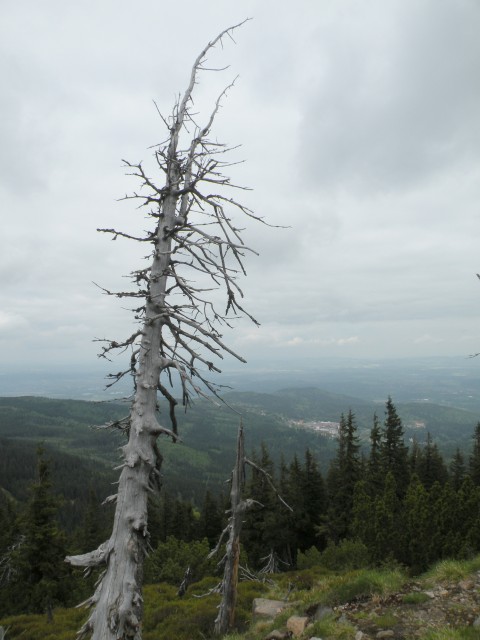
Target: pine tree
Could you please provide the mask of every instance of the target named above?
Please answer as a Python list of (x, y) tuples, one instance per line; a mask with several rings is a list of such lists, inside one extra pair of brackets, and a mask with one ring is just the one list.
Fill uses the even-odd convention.
[(436, 444), (432, 440), (431, 434), (427, 432), (427, 441), (424, 449), (420, 453), (417, 465), (417, 473), (420, 480), (428, 491), (436, 481), (443, 484), (448, 480), (448, 473), (443, 458), (440, 453)]
[(351, 525), (354, 489), (356, 483), (359, 479), (359, 446), (356, 421), (353, 412), (350, 410), (346, 420), (343, 414), (340, 419), (338, 448), (336, 456), (331, 464), (327, 478), (327, 486), (329, 506), (327, 519), (328, 523), (328, 535), (333, 542), (337, 543), (347, 535)]
[(21, 611), (33, 613), (51, 612), (55, 605), (69, 603), (72, 583), (69, 572), (64, 562), (66, 551), (66, 542), (64, 533), (58, 528), (57, 517), (60, 500), (53, 494), (50, 467), (42, 448), (38, 448), (37, 479), (31, 486), (31, 496), (25, 513), (19, 522), (22, 539), (13, 559), (16, 571), (14, 579), (9, 588), (11, 595), (11, 613)]
[[(278, 504), (278, 499), (271, 483), (267, 481), (265, 474), (253, 468), (245, 493), (259, 503), (258, 507), (249, 509), (246, 515), (242, 536), (244, 545), (248, 553), (249, 561), (253, 567), (260, 568), (262, 559), (272, 551), (276, 552), (280, 551), (281, 546), (279, 542), (277, 526)], [(253, 461), (269, 475), (274, 483), (274, 466), (266, 446), (262, 442), (260, 461)]]
[(367, 475), (368, 489), (372, 495), (376, 496), (381, 492), (383, 485), (384, 477), (381, 465), (380, 446), (381, 448), (381, 427), (376, 412), (373, 418), (373, 425), (370, 434), (370, 453), (367, 465)]
[(462, 545), (460, 549), (460, 555), (463, 557), (469, 557), (480, 550), (479, 532), (480, 524), (479, 520), (480, 504), (480, 487), (475, 485), (471, 476), (467, 476), (463, 483), (461, 488), (458, 493), (458, 506), (459, 522), (461, 523), (462, 537)]
[(454, 558), (459, 556), (459, 551), (462, 545), (463, 527), (459, 507), (459, 500), (458, 491), (454, 487), (453, 482), (447, 482), (442, 487), (441, 494), (437, 500), (433, 489), (430, 494), (430, 498), (432, 518), (432, 526), (435, 532), (440, 532), (441, 548), (439, 558)]
[(409, 474), (408, 471), (408, 449), (404, 443), (404, 435), (402, 422), (390, 397), (389, 397), (386, 404), (386, 415), (380, 448), (380, 458), (382, 470), (385, 476), (391, 471), (395, 479), (398, 496), (403, 497), (407, 490)]
[(430, 562), (435, 551), (432, 544), (432, 524), (428, 493), (418, 477), (414, 473), (408, 488), (404, 503), (404, 528), (406, 544), (405, 545), (405, 560), (415, 573), (425, 570)]
[(201, 513), (201, 537), (207, 538), (208, 541), (211, 547), (215, 546), (222, 531), (222, 513), (218, 501), (208, 489), (205, 496)]
[(402, 552), (402, 541), (400, 538), (402, 528), (400, 527), (402, 503), (398, 497), (398, 492), (395, 478), (393, 473), (390, 470), (386, 475), (383, 493), (375, 499), (373, 527), (374, 533), (374, 541), (371, 551), (373, 559), (378, 562), (383, 562), (394, 559), (399, 559)]
[(463, 455), (458, 447), (457, 448), (455, 454), (451, 461), (449, 469), (450, 473), (450, 480), (455, 491), (458, 491), (462, 485), (466, 475), (466, 470), (465, 461)]
[(364, 480), (359, 480), (356, 484), (354, 490), (352, 513), (352, 521), (351, 532), (352, 536), (365, 544), (369, 550), (373, 549), (375, 538), (374, 524), (375, 520), (375, 498), (370, 489), (369, 481)]
[(317, 532), (322, 516), (326, 511), (326, 506), (327, 502), (325, 484), (322, 475), (312, 454), (308, 448), (305, 453), (305, 463), (302, 481), (302, 490), (307, 523), (301, 540), (298, 547), (303, 551), (315, 545), (319, 546), (323, 546)]

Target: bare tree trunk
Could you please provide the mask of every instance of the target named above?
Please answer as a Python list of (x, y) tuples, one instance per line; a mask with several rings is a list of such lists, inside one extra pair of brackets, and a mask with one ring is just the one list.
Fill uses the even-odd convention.
[[(102, 352), (105, 357), (114, 349), (132, 349), (131, 366), (125, 371), (113, 376), (114, 381), (131, 372), (135, 377), (135, 391), (129, 417), (112, 424), (128, 432), (128, 442), (123, 448), (123, 461), (118, 488), (113, 529), (110, 538), (96, 550), (86, 554), (66, 558), (72, 565), (90, 568), (101, 565), (105, 568), (92, 597), (84, 603), (93, 607), (90, 617), (81, 630), (80, 635), (92, 634), (93, 640), (141, 640), (143, 566), (147, 540), (147, 500), (154, 476), (158, 474), (161, 457), (156, 445), (159, 434), (166, 434), (176, 440), (175, 400), (162, 381), (164, 373), (169, 381), (172, 372), (178, 374), (183, 390), (183, 404), (187, 405), (191, 393), (203, 393), (195, 378), (214, 394), (217, 388), (206, 379), (202, 368), (219, 371), (204, 353), (221, 357), (227, 352), (242, 360), (223, 343), (216, 324), (229, 325), (227, 313), (246, 313), (236, 299), (242, 293), (235, 281), (237, 272), (244, 272), (242, 261), (245, 249), (238, 230), (223, 207), (235, 207), (250, 217), (256, 217), (230, 197), (222, 194), (222, 187), (231, 187), (230, 181), (221, 174), (221, 168), (228, 165), (218, 157), (229, 149), (208, 139), (208, 133), (218, 110), (222, 92), (204, 128), (197, 127), (189, 110), (196, 79), (208, 51), (240, 24), (224, 31), (206, 46), (195, 62), (187, 89), (168, 120), (169, 140), (155, 151), (155, 159), (165, 177), (165, 184), (159, 188), (146, 174), (142, 165), (127, 165), (149, 193), (130, 196), (153, 208), (149, 215), (155, 220), (155, 231), (138, 239), (113, 229), (99, 229), (113, 235), (151, 243), (154, 249), (150, 267), (130, 274), (140, 290), (134, 292), (106, 293), (120, 297), (142, 298), (142, 306), (134, 310), (143, 327), (123, 342), (108, 341)], [(193, 284), (189, 270), (224, 287), (227, 295), (227, 308), (225, 314), (219, 313), (204, 295), (207, 288)], [(173, 430), (161, 426), (157, 419), (158, 390), (169, 404)], [(238, 520), (231, 543), (234, 560), (231, 567), (232, 580), (236, 580), (238, 569)], [(187, 124), (195, 131), (189, 143), (182, 151), (179, 142)], [(218, 193), (203, 195), (200, 190), (202, 182), (217, 186)], [(241, 492), (239, 484), (235, 490), (240, 500)], [(197, 222), (202, 215), (206, 217), (206, 223)]]
[(240, 424), (237, 439), (236, 460), (232, 475), (230, 497), (230, 516), (227, 526), (223, 532), (215, 548), (210, 555), (211, 557), (218, 552), (224, 537), (228, 533), (224, 563), (224, 573), (220, 589), (222, 596), (217, 617), (215, 621), (214, 630), (215, 635), (223, 635), (233, 628), (234, 624), (238, 585), (238, 580), (240, 553), (240, 539), (244, 516), (247, 510), (256, 504), (262, 506), (258, 501), (243, 496), (245, 485), (245, 474), (246, 464), (263, 474), (274, 490), (282, 504), (291, 511), (291, 507), (282, 499), (273, 485), (270, 476), (261, 468), (250, 460), (246, 458), (244, 450), (244, 435), (242, 422)]
[(240, 537), (246, 505), (242, 499), (245, 479), (245, 463), (243, 425), (240, 425), (237, 440), (236, 464), (233, 470), (230, 495), (231, 501), (231, 514), (228, 526), (229, 535), (226, 547), (224, 574), (222, 585), (222, 598), (217, 617), (215, 621), (214, 631), (216, 635), (223, 635), (233, 627), (237, 596), (238, 577), (240, 553)]

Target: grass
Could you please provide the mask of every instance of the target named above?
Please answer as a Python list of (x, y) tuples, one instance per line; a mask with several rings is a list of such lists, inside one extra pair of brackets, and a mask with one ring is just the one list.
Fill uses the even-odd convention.
[[(237, 611), (237, 629), (226, 636), (223, 640), (262, 640), (271, 630), (285, 628), (288, 618), (295, 614), (304, 615), (307, 610), (312, 617), (319, 606), (332, 607), (357, 600), (371, 598), (380, 605), (383, 600), (405, 588), (409, 578), (399, 568), (363, 569), (335, 573), (316, 566), (307, 570), (278, 574), (272, 577), (275, 581), (273, 588), (253, 581), (240, 583)], [(215, 585), (219, 578), (206, 578), (191, 587), (183, 598), (177, 598), (176, 588), (166, 584), (147, 585), (144, 590), (145, 601), (144, 640), (206, 640), (212, 637), (213, 626), (220, 597), (217, 593), (199, 598)], [(17, 616), (0, 620), (0, 625), (9, 628), (6, 640), (75, 640), (77, 631), (87, 616), (87, 611), (74, 609), (66, 610), (59, 609), (54, 611), (54, 624), (48, 623), (45, 616)], [(480, 569), (480, 557), (467, 561), (442, 561), (418, 579), (422, 585), (435, 585), (446, 581), (453, 582), (464, 579)], [(356, 629), (337, 613), (332, 612), (309, 626), (299, 640), (317, 637), (326, 640), (354, 640)], [(462, 626), (467, 619), (452, 609), (452, 626), (423, 631), (417, 640), (480, 640), (480, 629)], [(290, 607), (272, 621), (251, 621), (252, 600), (257, 596), (283, 600), (289, 593)], [(368, 619), (379, 629), (393, 629), (399, 624), (399, 614), (386, 607), (358, 612), (358, 621)], [(403, 595), (402, 603), (406, 605), (419, 605), (431, 600), (426, 592), (414, 591)]]
[(356, 630), (352, 625), (338, 620), (333, 616), (326, 616), (326, 617), (310, 626), (308, 628), (305, 632), (302, 637), (309, 638), (315, 637), (324, 638), (330, 640), (352, 640), (355, 638)]
[(398, 569), (391, 570), (377, 569), (364, 569), (326, 577), (314, 588), (307, 593), (305, 599), (308, 604), (318, 603), (332, 606), (377, 595), (381, 597), (385, 597), (399, 590), (402, 585), (406, 580), (405, 574)]
[(420, 640), (478, 640), (480, 634), (479, 630), (472, 627), (464, 627), (456, 629), (446, 628), (428, 631), (425, 635), (420, 638)]
[(416, 605), (425, 603), (431, 599), (426, 593), (422, 592), (410, 592), (412, 593), (405, 594), (402, 598), (402, 603), (407, 604)]
[(426, 584), (448, 582), (456, 581), (464, 579), (474, 572), (480, 570), (480, 555), (470, 560), (442, 560), (435, 565), (427, 572), (422, 577), (422, 581)]

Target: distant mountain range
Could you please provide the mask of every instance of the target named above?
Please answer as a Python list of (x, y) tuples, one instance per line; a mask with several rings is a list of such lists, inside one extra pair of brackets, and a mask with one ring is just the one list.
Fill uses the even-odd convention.
[[(182, 443), (173, 444), (165, 438), (160, 441), (164, 456), (163, 470), (166, 487), (183, 497), (201, 501), (207, 488), (218, 491), (228, 477), (233, 463), (237, 428), (241, 417), (246, 429), (247, 451), (258, 452), (262, 443), (266, 445), (273, 459), (279, 461), (282, 456), (288, 461), (295, 455), (302, 457), (307, 447), (313, 452), (324, 472), (336, 449), (335, 440), (308, 429), (290, 425), (292, 420), (338, 421), (341, 414), (352, 410), (356, 416), (362, 443), (367, 446), (374, 413), (383, 421), (384, 402), (375, 402), (309, 387), (305, 388), (289, 388), (273, 393), (233, 392), (225, 394), (224, 399), (229, 406), (215, 404), (203, 399), (196, 402), (186, 414), (179, 411), (179, 426)], [(118, 447), (123, 443), (123, 435), (106, 430), (90, 428), (128, 414), (128, 404), (124, 402), (92, 402), (23, 396), (0, 398), (0, 459), (15, 450), (20, 455), (22, 448), (31, 455), (35, 443), (44, 442), (51, 451), (69, 456), (70, 465), (75, 458), (80, 466), (88, 462), (89, 474), (94, 466), (105, 476), (119, 460)], [(411, 441), (414, 437), (421, 445), (429, 432), (448, 460), (457, 446), (468, 452), (478, 415), (471, 411), (425, 402), (400, 403), (395, 404), (404, 424), (406, 440)], [(5, 485), (0, 474), (0, 487)], [(160, 420), (168, 420), (161, 413)], [(34, 474), (30, 468), (26, 473)]]

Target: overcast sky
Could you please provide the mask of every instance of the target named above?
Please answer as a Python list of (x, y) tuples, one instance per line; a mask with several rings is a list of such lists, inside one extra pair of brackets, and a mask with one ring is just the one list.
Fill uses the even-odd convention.
[(480, 350), (480, 231), (480, 3), (476, 0), (244, 0), (185, 0), (181, 3), (141, 0), (32, 1), (4, 0), (0, 3), (1, 96), (0, 143), (0, 370), (69, 365), (76, 367), (96, 366), (97, 337), (121, 338), (131, 332), (132, 320), (121, 304), (101, 294), (92, 281), (111, 289), (124, 286), (121, 276), (140, 266), (141, 251), (126, 241), (111, 242), (97, 227), (143, 230), (147, 223), (133, 205), (116, 200), (137, 186), (124, 173), (120, 159), (149, 161), (151, 146), (166, 137), (152, 100), (168, 115), (177, 94), (184, 90), (195, 55), (221, 30), (250, 16), (251, 20), (209, 58), (213, 66), (231, 65), (223, 74), (204, 73), (198, 91), (198, 109), (213, 103), (220, 88), (239, 76), (222, 109), (214, 132), (220, 141), (242, 146), (231, 158), (246, 162), (232, 169), (232, 179), (252, 188), (243, 201), (281, 230), (247, 222), (246, 237), (261, 256), (247, 258), (246, 305), (261, 323), (260, 329), (244, 321), (224, 339), (248, 358), (343, 357), (385, 357), (469, 354)]

